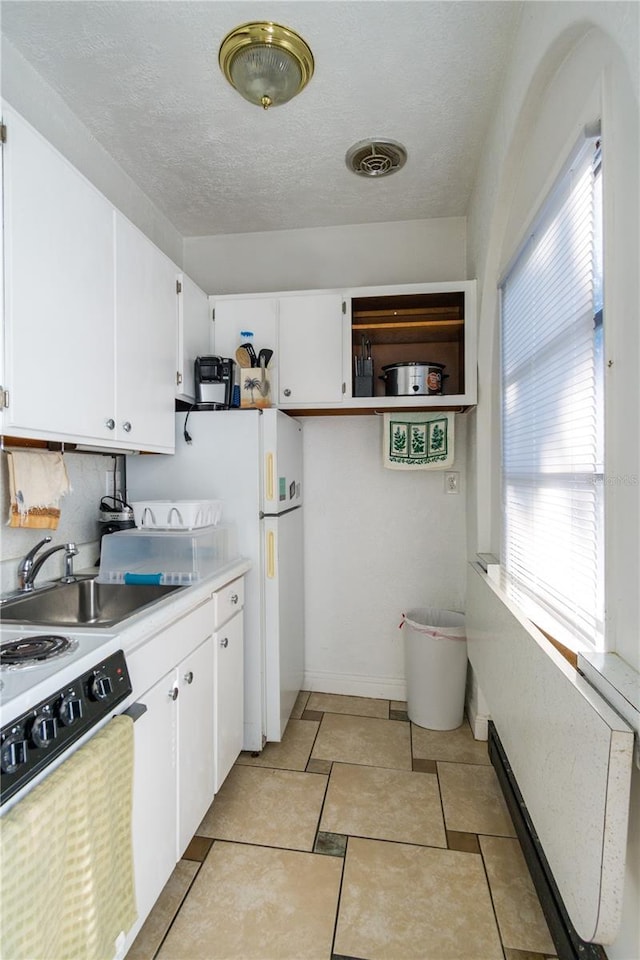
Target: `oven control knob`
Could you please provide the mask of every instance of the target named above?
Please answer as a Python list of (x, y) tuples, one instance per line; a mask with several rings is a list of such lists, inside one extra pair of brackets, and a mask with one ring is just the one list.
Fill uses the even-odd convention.
[(28, 758), (28, 744), (21, 733), (17, 733), (9, 736), (4, 740), (0, 749), (0, 767), (3, 773), (8, 774), (14, 773), (19, 767), (27, 762)]
[(67, 693), (62, 699), (59, 705), (58, 712), (58, 716), (60, 721), (64, 726), (68, 727), (83, 717), (83, 704), (81, 699), (76, 695), (72, 693)]
[(111, 678), (105, 674), (101, 673), (95, 673), (90, 683), (90, 693), (95, 700), (104, 700), (108, 698), (113, 691), (113, 684)]
[(36, 747), (48, 747), (57, 735), (57, 721), (49, 712), (45, 713), (43, 712), (36, 715), (31, 728), (31, 738)]

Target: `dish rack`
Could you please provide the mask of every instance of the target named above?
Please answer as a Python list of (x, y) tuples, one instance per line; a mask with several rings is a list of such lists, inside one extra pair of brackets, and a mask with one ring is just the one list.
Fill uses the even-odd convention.
[(238, 559), (235, 525), (219, 524), (187, 531), (134, 529), (113, 533), (103, 539), (98, 580), (103, 583), (156, 584), (187, 586), (197, 582)]
[(222, 500), (180, 501), (158, 500), (132, 502), (136, 527), (140, 529), (157, 530), (189, 530), (218, 525), (222, 517)]

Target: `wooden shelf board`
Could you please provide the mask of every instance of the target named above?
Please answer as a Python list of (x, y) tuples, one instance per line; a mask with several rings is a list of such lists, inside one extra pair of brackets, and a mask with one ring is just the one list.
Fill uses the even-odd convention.
[(367, 320), (377, 323), (388, 317), (393, 323), (393, 318), (399, 319), (415, 317), (423, 318), (426, 323), (431, 319), (438, 320), (462, 320), (460, 308), (456, 306), (451, 307), (436, 306), (432, 307), (423, 307), (392, 309), (373, 309), (365, 310), (355, 309), (352, 313), (352, 319), (358, 321)]
[(454, 321), (422, 322), (413, 322), (378, 324), (372, 325), (356, 324), (352, 325), (353, 337), (353, 345), (356, 350), (360, 348), (362, 336), (366, 335), (373, 345), (383, 344), (413, 343), (426, 345), (436, 342), (461, 342), (464, 335), (464, 321)]

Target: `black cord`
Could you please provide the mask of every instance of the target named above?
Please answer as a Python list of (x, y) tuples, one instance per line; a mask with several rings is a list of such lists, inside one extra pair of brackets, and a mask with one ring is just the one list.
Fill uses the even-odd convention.
[(195, 407), (195, 403), (189, 407), (186, 415), (183, 429), (183, 433), (184, 439), (187, 444), (192, 444), (192, 438), (187, 429), (187, 423), (191, 412)]

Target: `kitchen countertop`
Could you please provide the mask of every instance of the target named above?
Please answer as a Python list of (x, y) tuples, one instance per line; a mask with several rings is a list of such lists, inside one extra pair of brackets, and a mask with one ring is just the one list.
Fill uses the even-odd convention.
[(104, 631), (112, 634), (117, 633), (118, 648), (122, 648), (126, 655), (136, 649), (148, 639), (173, 622), (179, 619), (222, 587), (248, 572), (251, 566), (251, 561), (240, 559), (227, 565), (196, 584), (174, 591), (156, 603), (126, 619), (116, 626)]
[(0, 642), (42, 634), (51, 631), (79, 641), (78, 655), (66, 661), (51, 661), (47, 666), (4, 671), (0, 680), (0, 724), (4, 724), (23, 711), (29, 709), (40, 699), (50, 695), (53, 688), (64, 685), (117, 650), (122, 649), (126, 657), (175, 621), (180, 619), (222, 587), (245, 574), (251, 567), (250, 561), (241, 558), (229, 564), (197, 583), (175, 591), (111, 627), (96, 627), (50, 628), (41, 624), (0, 623)]

